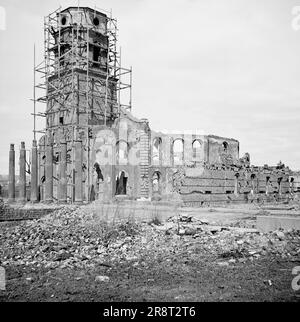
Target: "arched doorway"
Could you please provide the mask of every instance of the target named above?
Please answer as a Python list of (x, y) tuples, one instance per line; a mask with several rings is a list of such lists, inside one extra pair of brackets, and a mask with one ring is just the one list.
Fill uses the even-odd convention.
[(222, 144), (223, 148), (223, 152), (226, 153), (228, 152), (228, 144), (225, 140)]
[(234, 190), (234, 194), (237, 195), (239, 194), (239, 175), (240, 177), (239, 173), (236, 173), (235, 176), (235, 181)]
[(90, 201), (95, 201), (93, 200), (99, 199), (99, 196), (102, 192), (103, 194), (103, 184), (104, 178), (100, 167), (98, 163), (96, 162), (93, 167), (92, 178), (92, 183), (90, 191), (90, 198), (89, 196)]
[(161, 173), (159, 171), (155, 171), (153, 174), (152, 179), (152, 190), (153, 194), (156, 193), (161, 193)]
[(116, 195), (126, 195), (127, 193), (127, 192), (128, 174), (124, 171), (122, 170), (116, 178)]

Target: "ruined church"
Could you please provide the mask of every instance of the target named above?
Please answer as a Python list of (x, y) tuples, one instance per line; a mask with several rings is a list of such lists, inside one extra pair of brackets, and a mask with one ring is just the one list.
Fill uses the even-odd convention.
[[(37, 93), (44, 93), (34, 99), (35, 108), (34, 118), (43, 117), (45, 121), (45, 128), (41, 130), (34, 128), (34, 138), (31, 152), (26, 154), (25, 143), (21, 144), (19, 160), (19, 181), (15, 181), (15, 152), (13, 143), (10, 148), (8, 197), (11, 202), (20, 201), (70, 203), (85, 203), (97, 200), (109, 203), (117, 199), (169, 201), (176, 194), (186, 206), (201, 206), (213, 204), (284, 200), (291, 198), (300, 190), (298, 175), (281, 162), (275, 166), (253, 166), (248, 153), (240, 157), (239, 140), (213, 135), (207, 135), (174, 133), (170, 134), (152, 131), (150, 122), (146, 119), (139, 119), (134, 116), (131, 109), (131, 89), (132, 69), (121, 66), (121, 56), (117, 46), (117, 21), (108, 13), (86, 7), (70, 7), (63, 10), (59, 9), (45, 17), (44, 26), (45, 43), (44, 62), (35, 65), (35, 73), (41, 76), (40, 81), (34, 84)], [(40, 113), (36, 108), (41, 104), (45, 109)], [(129, 101), (122, 105), (122, 97)], [(30, 181), (25, 173), (30, 172)], [(29, 163), (29, 171), (25, 165)]]

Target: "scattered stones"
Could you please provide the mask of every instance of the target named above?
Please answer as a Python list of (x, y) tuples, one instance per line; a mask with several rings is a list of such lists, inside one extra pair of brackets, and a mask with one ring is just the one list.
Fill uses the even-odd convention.
[(136, 256), (127, 256), (126, 259), (128, 261), (135, 261), (139, 258)]
[(281, 231), (276, 231), (275, 233), (280, 240), (283, 240), (285, 238), (285, 234)]
[(185, 231), (184, 234), (187, 235), (195, 235), (197, 233), (197, 229), (196, 229), (193, 227), (187, 227), (183, 230)]
[(269, 234), (259, 233), (254, 229), (224, 226), (214, 226), (206, 220), (194, 218), (186, 213), (172, 217), (166, 222), (158, 226), (145, 223), (137, 224), (132, 221), (109, 224), (100, 220), (97, 216), (97, 211), (85, 206), (66, 206), (41, 219), (20, 223), (16, 226), (3, 228), (0, 232), (0, 266), (18, 265), (46, 267), (50, 271), (57, 268), (71, 268), (75, 267), (84, 269), (101, 266), (101, 269), (108, 270), (116, 265), (123, 264), (132, 266), (138, 269), (147, 267), (149, 259), (163, 262), (167, 265), (174, 265), (172, 254), (182, 252), (182, 260), (189, 261), (194, 254), (207, 254), (213, 257), (219, 267), (223, 267), (255, 260), (260, 257), (269, 254), (293, 261), (299, 260), (300, 232), (290, 231), (285, 233), (278, 231)]
[(185, 233), (185, 229), (181, 228), (180, 230), (179, 228), (178, 234), (180, 235), (184, 235)]
[(179, 219), (180, 222), (185, 222), (187, 223), (192, 222), (193, 217), (189, 215), (184, 214), (180, 214)]
[(221, 228), (217, 227), (212, 227), (209, 229), (212, 234), (216, 234), (216, 233), (221, 231)]
[(199, 222), (204, 225), (208, 225), (209, 223), (210, 222), (206, 219), (200, 219)]
[(71, 254), (67, 252), (60, 252), (62, 253), (58, 253), (53, 260), (56, 261), (63, 261), (73, 256), (71, 255), (73, 254)]
[(271, 280), (265, 280), (264, 283), (265, 284), (269, 286), (272, 286), (273, 284)]
[(110, 278), (108, 276), (104, 276), (98, 275), (97, 277), (96, 275), (95, 282), (105, 282), (105, 283), (109, 282)]

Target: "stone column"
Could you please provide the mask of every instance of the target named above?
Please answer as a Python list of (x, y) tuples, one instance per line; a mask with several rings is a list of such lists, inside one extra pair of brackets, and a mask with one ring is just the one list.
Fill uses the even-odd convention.
[(60, 144), (60, 150), (59, 169), (59, 175), (58, 194), (58, 201), (61, 203), (66, 203), (67, 201), (67, 142), (63, 139)]
[(49, 203), (53, 201), (53, 145), (51, 141), (52, 140), (48, 140), (46, 147), (46, 155), (45, 172), (45, 176), (46, 180), (45, 185), (45, 202), (47, 202)]
[(189, 162), (194, 161), (193, 150), (193, 140), (192, 135), (185, 134), (183, 137), (184, 142), (183, 147), (183, 164), (185, 164)]
[(8, 201), (10, 202), (14, 202), (15, 200), (15, 157), (14, 144), (12, 144), (10, 145), (9, 158), (9, 174), (8, 193)]
[(21, 142), (20, 156), (19, 161), (19, 201), (22, 202), (26, 202), (26, 157), (25, 142)]
[(206, 153), (206, 161), (205, 159), (206, 163), (208, 163), (209, 165), (210, 161), (210, 142), (209, 137), (207, 137), (207, 141), (206, 148), (207, 148)]
[(37, 141), (33, 139), (31, 156), (32, 154), (31, 163), (31, 202), (36, 203), (34, 202), (38, 202), (38, 164), (37, 145)]
[(103, 167), (104, 176), (103, 189), (103, 198), (104, 202), (111, 200), (114, 198), (116, 190), (116, 146), (115, 144), (111, 144), (108, 150), (109, 151), (108, 156), (108, 160), (109, 162), (104, 166)]
[(140, 134), (140, 145), (139, 143), (140, 149), (140, 183), (141, 181), (140, 197), (148, 198), (149, 196), (149, 177), (150, 155), (150, 135), (149, 124), (147, 119), (141, 119), (145, 124), (143, 130)]
[(83, 159), (82, 152), (82, 141), (79, 141), (79, 140), (75, 142), (75, 203), (82, 203), (83, 199), (83, 194), (82, 175), (82, 163)]

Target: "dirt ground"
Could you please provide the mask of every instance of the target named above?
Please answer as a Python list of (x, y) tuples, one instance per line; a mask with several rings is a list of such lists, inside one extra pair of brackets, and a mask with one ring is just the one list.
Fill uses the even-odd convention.
[[(59, 242), (58, 236), (67, 244), (59, 248), (48, 249), (49, 242), (43, 241), (43, 237), (49, 230), (49, 219), (29, 224), (20, 223), (14, 224), (2, 224), (0, 237), (1, 247), (1, 264), (6, 270), (6, 291), (0, 291), (0, 301), (116, 301), (198, 301), (283, 301), (300, 302), (300, 291), (293, 290), (291, 284), (294, 277), (291, 270), (300, 264), (300, 256), (299, 231), (288, 234), (265, 234), (230, 231), (225, 227), (214, 230), (203, 218), (207, 217), (210, 225), (225, 223), (232, 227), (255, 227), (255, 216), (248, 213), (237, 215), (219, 212), (217, 218), (215, 212), (211, 212), (212, 218), (207, 213), (191, 218), (184, 216), (179, 221), (171, 220), (167, 223), (143, 223), (135, 226), (135, 231), (131, 230), (112, 238), (95, 239), (89, 229), (89, 235), (84, 236), (84, 242), (75, 247), (75, 239), (77, 231), (72, 228), (67, 239), (64, 234), (68, 226), (64, 227), (51, 237), (51, 242)], [(25, 241), (21, 239), (27, 232), (31, 232), (33, 236), (27, 236)], [(75, 215), (67, 213), (64, 218)], [(69, 255), (64, 257), (67, 250)], [(37, 239), (36, 230), (40, 239)]]
[[(274, 258), (265, 258), (252, 263), (241, 264), (230, 267), (219, 267), (211, 263), (209, 257), (201, 257), (196, 260), (177, 255), (173, 265), (165, 265), (163, 259), (150, 263), (146, 271), (129, 264), (125, 265), (117, 265), (111, 268), (99, 266), (91, 270), (57, 269), (49, 271), (45, 269), (37, 269), (33, 267), (10, 267), (7, 271), (7, 292), (1, 291), (0, 301), (139, 301), (229, 301), (300, 301), (300, 295), (291, 289), (292, 268), (300, 263), (292, 263)], [(110, 282), (101, 284), (95, 282), (95, 275), (110, 275)], [(33, 280), (26, 280), (29, 276)], [(269, 279), (273, 285), (268, 284)]]

